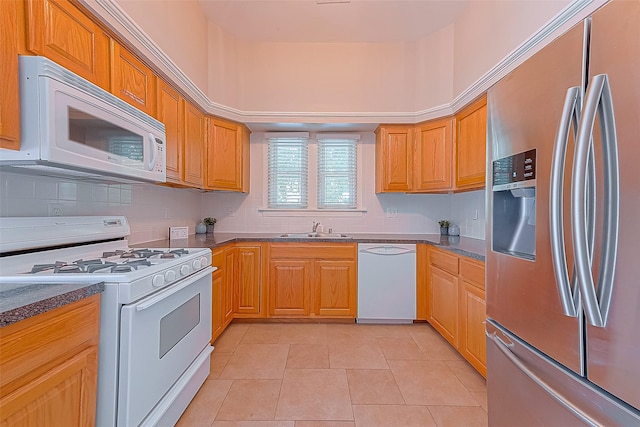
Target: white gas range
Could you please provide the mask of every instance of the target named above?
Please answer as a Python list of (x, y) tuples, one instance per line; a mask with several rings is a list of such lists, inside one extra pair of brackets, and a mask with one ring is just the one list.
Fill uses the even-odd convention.
[(135, 249), (129, 247), (126, 238), (131, 232), (125, 216), (97, 217), (0, 218), (0, 282), (41, 283), (105, 282), (105, 290), (101, 295), (97, 426), (173, 425), (209, 374), (211, 322), (211, 251), (206, 248), (161, 248)]

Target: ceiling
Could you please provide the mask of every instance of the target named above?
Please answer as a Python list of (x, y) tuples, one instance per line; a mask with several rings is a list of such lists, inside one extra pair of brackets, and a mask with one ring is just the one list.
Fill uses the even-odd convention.
[(240, 39), (249, 41), (315, 43), (370, 43), (414, 41), (439, 30), (454, 22), (456, 18), (470, 0), (198, 0), (209, 20)]

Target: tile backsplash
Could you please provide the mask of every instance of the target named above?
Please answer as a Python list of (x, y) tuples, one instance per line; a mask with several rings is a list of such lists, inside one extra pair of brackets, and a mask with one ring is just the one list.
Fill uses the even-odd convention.
[(395, 193), (375, 194), (374, 133), (365, 131), (361, 135), (363, 196), (362, 207), (367, 211), (347, 216), (322, 212), (302, 215), (272, 216), (263, 213), (264, 149), (264, 134), (254, 132), (251, 137), (251, 192), (247, 194), (224, 192), (205, 192), (189, 189), (179, 189), (150, 184), (104, 184), (7, 172), (0, 172), (0, 216), (26, 216), (123, 215), (127, 217), (131, 226), (130, 242), (135, 244), (168, 237), (168, 226), (188, 226), (190, 235), (195, 232), (195, 226), (203, 217), (212, 216), (217, 218), (216, 230), (224, 232), (269, 232), (278, 233), (310, 231), (314, 220), (337, 232), (350, 233), (439, 233), (438, 220), (446, 218), (460, 226), (461, 235), (481, 239), (485, 238), (485, 190), (453, 194), (409, 194)]
[(1, 172), (0, 177), (0, 216), (55, 216), (98, 215), (123, 215), (128, 218), (131, 228), (129, 242), (134, 244), (148, 241), (168, 238), (168, 226), (189, 226), (190, 233), (194, 233), (195, 225), (200, 219), (201, 193), (196, 190), (171, 188), (150, 184), (103, 184), (7, 172)]

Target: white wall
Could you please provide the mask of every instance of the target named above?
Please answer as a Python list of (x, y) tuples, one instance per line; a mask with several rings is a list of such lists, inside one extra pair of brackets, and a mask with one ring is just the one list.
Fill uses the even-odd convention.
[(2, 172), (0, 176), (0, 216), (49, 216), (49, 206), (61, 209), (64, 216), (87, 215), (123, 215), (128, 218), (132, 231), (128, 242), (135, 243), (168, 238), (168, 226), (189, 226), (191, 235), (195, 232), (194, 227), (200, 219), (201, 193), (195, 190), (177, 189), (150, 184), (101, 184), (82, 182), (66, 179), (35, 176)]
[(470, 86), (502, 60), (549, 21), (571, 2), (571, 0), (547, 0), (543, 1), (529, 0), (510, 0), (508, 1), (471, 1), (455, 21), (453, 58), (454, 64), (453, 95), (457, 96)]
[[(455, 195), (375, 194), (374, 133), (365, 131), (361, 136), (363, 155), (363, 206), (368, 211), (360, 216), (341, 216), (322, 213), (310, 216), (285, 216), (277, 217), (264, 215), (258, 210), (264, 207), (263, 200), (264, 190), (263, 186), (266, 160), (264, 156), (264, 133), (255, 133), (251, 134), (251, 194), (217, 192), (203, 193), (201, 217), (212, 216), (217, 218), (216, 230), (223, 232), (269, 232), (278, 233), (310, 231), (313, 220), (319, 220), (325, 228), (332, 227), (334, 232), (357, 233), (439, 233), (437, 221), (448, 217), (461, 226), (461, 235), (478, 238), (484, 238), (484, 190)], [(386, 215), (387, 208), (397, 209), (397, 217), (389, 219)], [(478, 220), (472, 220), (476, 209), (480, 212)]]
[(209, 77), (208, 68), (208, 22), (199, 5), (197, 0), (162, 1), (136, 0), (116, 0), (119, 5), (138, 25), (173, 61), (203, 92), (207, 93)]

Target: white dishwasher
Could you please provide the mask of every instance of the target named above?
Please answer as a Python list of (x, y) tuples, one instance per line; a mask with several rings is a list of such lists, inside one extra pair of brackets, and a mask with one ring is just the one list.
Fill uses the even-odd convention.
[(416, 244), (384, 244), (358, 244), (358, 300), (357, 323), (412, 323), (416, 316)]

